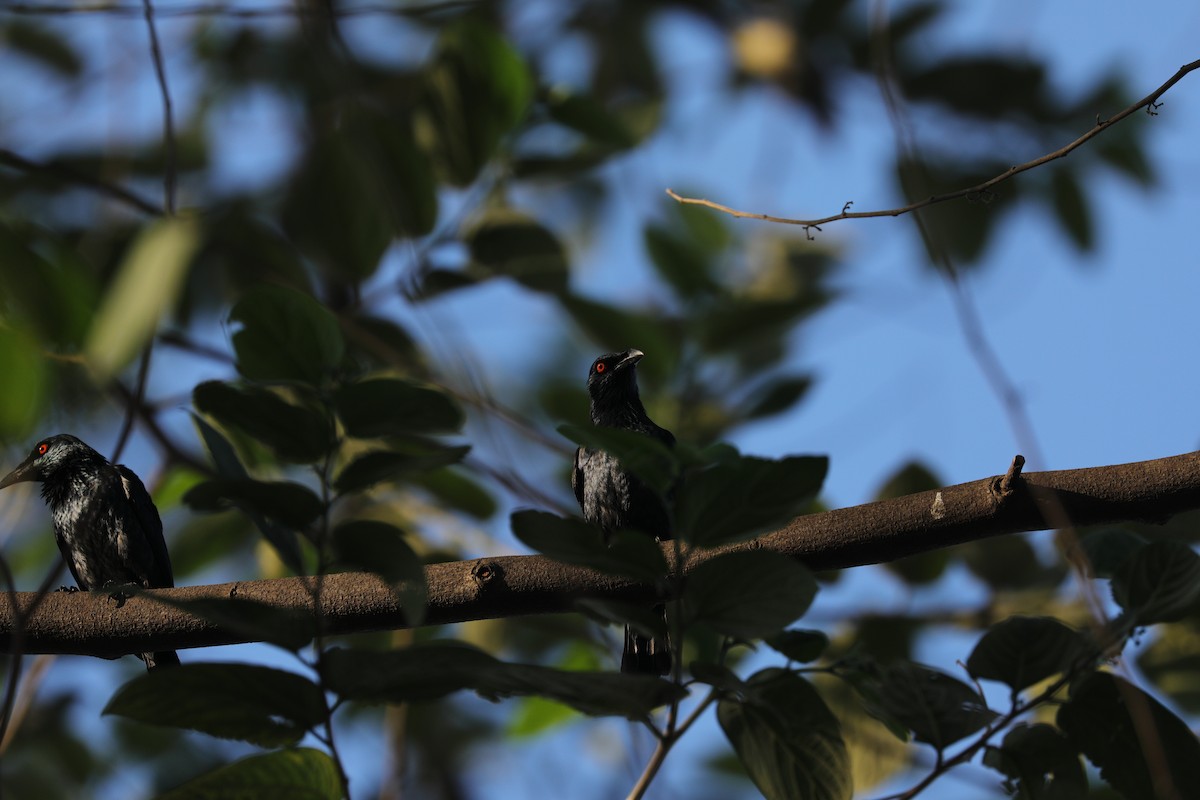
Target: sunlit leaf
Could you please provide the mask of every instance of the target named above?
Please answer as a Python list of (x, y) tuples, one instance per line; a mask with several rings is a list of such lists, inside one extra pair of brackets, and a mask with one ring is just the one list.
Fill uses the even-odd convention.
[(309, 748), (294, 748), (249, 757), (200, 775), (173, 790), (157, 796), (157, 800), (340, 800), (343, 796), (337, 765), (330, 756), (321, 751)]
[(156, 221), (144, 229), (131, 245), (96, 314), (84, 348), (85, 358), (99, 380), (105, 381), (129, 363), (154, 333), (163, 314), (170, 309), (178, 297), (200, 237), (199, 221), (192, 217), (175, 217)]

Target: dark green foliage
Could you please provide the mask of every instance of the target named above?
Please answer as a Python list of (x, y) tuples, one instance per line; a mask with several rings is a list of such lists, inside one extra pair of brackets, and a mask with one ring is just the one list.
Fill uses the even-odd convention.
[(983, 698), (970, 686), (939, 671), (909, 662), (898, 662), (885, 670), (879, 697), (879, 711), (906, 727), (916, 740), (931, 745), (940, 750), (979, 730), (998, 716), (988, 708)]
[(331, 432), (326, 416), (307, 406), (290, 403), (278, 394), (269, 390), (255, 387), (241, 388), (215, 380), (197, 385), (193, 391), (193, 403), (198, 410), (227, 425), (238, 429), (270, 447), (281, 459), (299, 463), (315, 462), (325, 455), (331, 445)]
[(1096, 671), (1072, 686), (1070, 700), (1058, 710), (1057, 722), (1073, 744), (1100, 770), (1101, 777), (1127, 800), (1158, 798), (1188, 798), (1200, 795), (1200, 743), (1185, 723), (1149, 695), (1121, 678), (1108, 673)]
[(1077, 669), (1093, 649), (1089, 647), (1087, 639), (1058, 620), (1046, 617), (1012, 617), (993, 626), (978, 643), (967, 662), (967, 669), (973, 677), (1000, 681), (1011, 687), (1015, 694), (1052, 676)]
[(451, 432), (458, 430), (463, 422), (463, 413), (456, 403), (443, 391), (406, 380), (391, 378), (375, 378), (340, 386), (333, 395), (333, 405), (348, 435), (360, 438), (371, 438), (397, 435)]
[(705, 562), (686, 575), (682, 599), (683, 616), (689, 623), (701, 623), (718, 632), (737, 638), (752, 639), (773, 635), (806, 612), (816, 592), (816, 584), (810, 573), (795, 560), (767, 551), (729, 553)]
[(134, 679), (120, 688), (109, 701), (104, 711), (145, 722), (201, 731), (219, 737), (243, 740), (267, 747), (294, 744), (310, 729), (322, 722), (327, 714), (320, 688), (310, 680), (294, 673), (248, 664), (189, 663), (169, 669), (160, 669)]
[(1114, 599), (1140, 624), (1177, 620), (1196, 609), (1200, 596), (1200, 558), (1186, 543), (1170, 540), (1148, 543), (1124, 562), (1113, 577), (1112, 586)]
[(1066, 735), (1050, 724), (1022, 724), (1016, 726), (1005, 736), (1002, 747), (987, 749), (983, 762), (1007, 776), (1006, 789), (1020, 800), (1082, 800), (1087, 794), (1088, 783), (1079, 754)]
[(215, 800), (219, 798), (246, 800), (262, 798), (268, 800), (339, 800), (343, 795), (335, 762), (324, 752), (310, 748), (293, 748), (249, 757), (204, 774), (166, 793), (159, 795), (159, 800)]
[(842, 738), (839, 723), (810, 684), (794, 673), (778, 669), (768, 669), (753, 675), (744, 685), (738, 699), (723, 699), (718, 706), (718, 718), (722, 728), (757, 787), (770, 800), (801, 798), (816, 800), (849, 800), (853, 793), (849, 772), (849, 756)]
[(667, 565), (660, 546), (652, 537), (633, 531), (617, 531), (607, 544), (600, 529), (575, 518), (564, 518), (545, 512), (526, 510), (512, 514), (511, 524), (514, 535), (527, 546), (557, 561), (633, 578), (652, 583), (666, 575)]
[(336, 319), (331, 312), (313, 298), (295, 290), (282, 287), (261, 287), (245, 293), (229, 314), (229, 320), (242, 326), (232, 337), (239, 372), (247, 379), (265, 381), (296, 381), (317, 385), (326, 382), (340, 362), (344, 351), (344, 342)]

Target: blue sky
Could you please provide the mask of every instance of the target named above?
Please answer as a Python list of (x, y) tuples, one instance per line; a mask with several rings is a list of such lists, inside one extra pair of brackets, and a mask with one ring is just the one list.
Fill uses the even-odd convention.
[[(1144, 127), (1160, 185), (1147, 193), (1113, 172), (1084, 187), (1096, 217), (1097, 248), (1083, 255), (1074, 250), (1038, 206), (1025, 207), (1007, 218), (982, 267), (965, 282), (987, 336), (1024, 401), (1044, 462), (1029, 469), (1091, 466), (1159, 457), (1192, 450), (1200, 440), (1200, 377), (1189, 361), (1200, 335), (1200, 259), (1195, 240), (1200, 164), (1194, 143), (1200, 124), (1200, 75), (1191, 75), (1169, 92), (1158, 117), (1136, 116), (1121, 124)], [(912, 458), (926, 462), (948, 484), (1003, 472), (1015, 452), (1032, 453), (1017, 437), (968, 348), (945, 282), (926, 270), (912, 220), (903, 218), (838, 222), (826, 227), (817, 244), (838, 247), (846, 257), (835, 279), (845, 298), (797, 331), (794, 366), (818, 374), (816, 389), (793, 413), (739, 430), (734, 442), (745, 452), (777, 455), (793, 452), (828, 453), (832, 460), (825, 499), (836, 506), (865, 502), (896, 468)], [(661, 132), (650, 143), (605, 168), (604, 176), (634, 188), (604, 220), (605, 235), (573, 253), (576, 286), (610, 300), (634, 285), (649, 291), (652, 275), (635, 233), (646, 218), (665, 213), (665, 187), (693, 190), (735, 207), (789, 216), (831, 214), (853, 198), (856, 211), (898, 205), (888, 168), (895, 148), (891, 125), (874, 85), (864, 84), (843, 98), (838, 136), (822, 135), (765, 89), (731, 100), (718, 89), (728, 56), (722, 42), (693, 18), (675, 17), (660, 25), (667, 79), (684, 90)], [(1140, 97), (1198, 56), (1199, 7), (1165, 1), (1144, 3), (1019, 1), (959, 3), (932, 45), (961, 51), (1018, 50), (1049, 59), (1065, 96), (1110, 69), (1126, 75), (1130, 91)], [(13, 150), (34, 155), (103, 130), (110, 139), (157, 137), (161, 112), (143, 51), (118, 45), (140, 20), (107, 20), (79, 27), (81, 40), (107, 64), (96, 92), (84, 98), (46, 98), (29, 89), (0, 100), (0, 127)], [(507, 787), (502, 797), (538, 797), (561, 785), (595, 785), (597, 797), (621, 793), (632, 783), (630, 748), (644, 761), (650, 744), (618, 723), (584, 723), (558, 735), (483, 754), (473, 784)], [(498, 283), (414, 309), (395, 306), (436, 349), (465, 351), (501, 398), (522, 392), (492, 357), (562, 333), (561, 319), (546, 301)], [(217, 179), (242, 182), (287, 167), (299, 143), (277, 135), (284, 108), (266, 95), (250, 95), (244, 107), (222, 116)], [(958, 573), (920, 598), (869, 568), (818, 596), (815, 615), (823, 609), (979, 599), (980, 588)], [(711, 718), (670, 757), (652, 797), (696, 797), (703, 775), (693, 763), (722, 746)], [(97, 685), (78, 713), (94, 720), (111, 684), (138, 666), (60, 658), (49, 686)], [(971, 644), (948, 632), (930, 639), (921, 657), (950, 670)], [(185, 58), (167, 61), (173, 88), (183, 110), (196, 89)], [(352, 765), (368, 774), (378, 767), (381, 744), (364, 735), (353, 742)], [(989, 798), (995, 794), (950, 779), (928, 797)], [(141, 440), (125, 459), (142, 474), (153, 473), (153, 453)], [(204, 658), (273, 659), (263, 648), (221, 648)], [(152, 391), (174, 390), (182, 375), (161, 358)], [(80, 112), (47, 129), (39, 113), (64, 101)], [(510, 457), (538, 473), (552, 471), (541, 453), (518, 450)], [(516, 549), (500, 517), (495, 548)], [(371, 27), (364, 20), (347, 29), (371, 46)], [(36, 501), (24, 513), (30, 525), (46, 525)], [(187, 22), (164, 23), (164, 38), (187, 28)], [(752, 238), (764, 223), (738, 222)], [(182, 408), (171, 422), (187, 428)]]

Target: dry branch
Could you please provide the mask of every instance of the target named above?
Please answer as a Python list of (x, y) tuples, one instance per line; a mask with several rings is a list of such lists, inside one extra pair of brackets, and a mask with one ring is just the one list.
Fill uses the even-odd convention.
[[(796, 557), (813, 569), (822, 570), (880, 563), (983, 538), (1050, 527), (1049, 519), (1078, 526), (1132, 520), (1161, 522), (1182, 511), (1200, 508), (1200, 452), (1130, 464), (1018, 475), (998, 476), (927, 492), (797, 518), (785, 528), (752, 541), (691, 555), (688, 569), (721, 553), (743, 549), (765, 549)], [(425, 571), (429, 593), (424, 625), (570, 611), (578, 598), (601, 598), (646, 602), (654, 596), (651, 586), (552, 561), (542, 556), (506, 556), (429, 565)], [(64, 653), (112, 656), (143, 651), (188, 648), (245, 642), (247, 637), (139, 595), (121, 605), (101, 595), (53, 593), (43, 599), (26, 625), (22, 650), (29, 653)], [(328, 634), (409, 628), (395, 592), (373, 574), (345, 573), (326, 576), (320, 593), (322, 619)], [(311, 578), (283, 578), (151, 591), (178, 600), (234, 596), (312, 613)], [(0, 596), (0, 650), (11, 650), (14, 637), (11, 597), (23, 610), (36, 600), (37, 592)], [(664, 544), (669, 559), (673, 548)]]

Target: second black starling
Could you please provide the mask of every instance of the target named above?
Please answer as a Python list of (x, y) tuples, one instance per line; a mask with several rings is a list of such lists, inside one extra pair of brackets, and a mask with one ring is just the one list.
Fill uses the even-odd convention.
[[(41, 481), (41, 495), (51, 510), (56, 543), (79, 589), (87, 590), (133, 584), (148, 588), (173, 587), (173, 574), (157, 510), (139, 477), (124, 465), (113, 465), (99, 453), (74, 436), (61, 434), (41, 440), (18, 467), (0, 481), (0, 489), (22, 481)], [(149, 669), (180, 663), (174, 651), (138, 654)]]
[[(604, 451), (581, 447), (576, 452), (571, 484), (586, 521), (599, 526), (608, 535), (617, 530), (631, 529), (653, 536), (659, 541), (671, 538), (669, 515), (660, 497), (637, 478), (622, 468), (616, 459)], [(674, 446), (674, 436), (649, 418), (639, 396), (635, 367), (644, 355), (640, 350), (630, 349), (623, 352), (602, 355), (592, 363), (588, 377), (591, 421), (597, 426), (643, 433), (670, 446)], [(621, 665), (622, 672), (664, 675), (671, 671), (671, 655), (668, 640), (643, 637), (627, 627)]]

